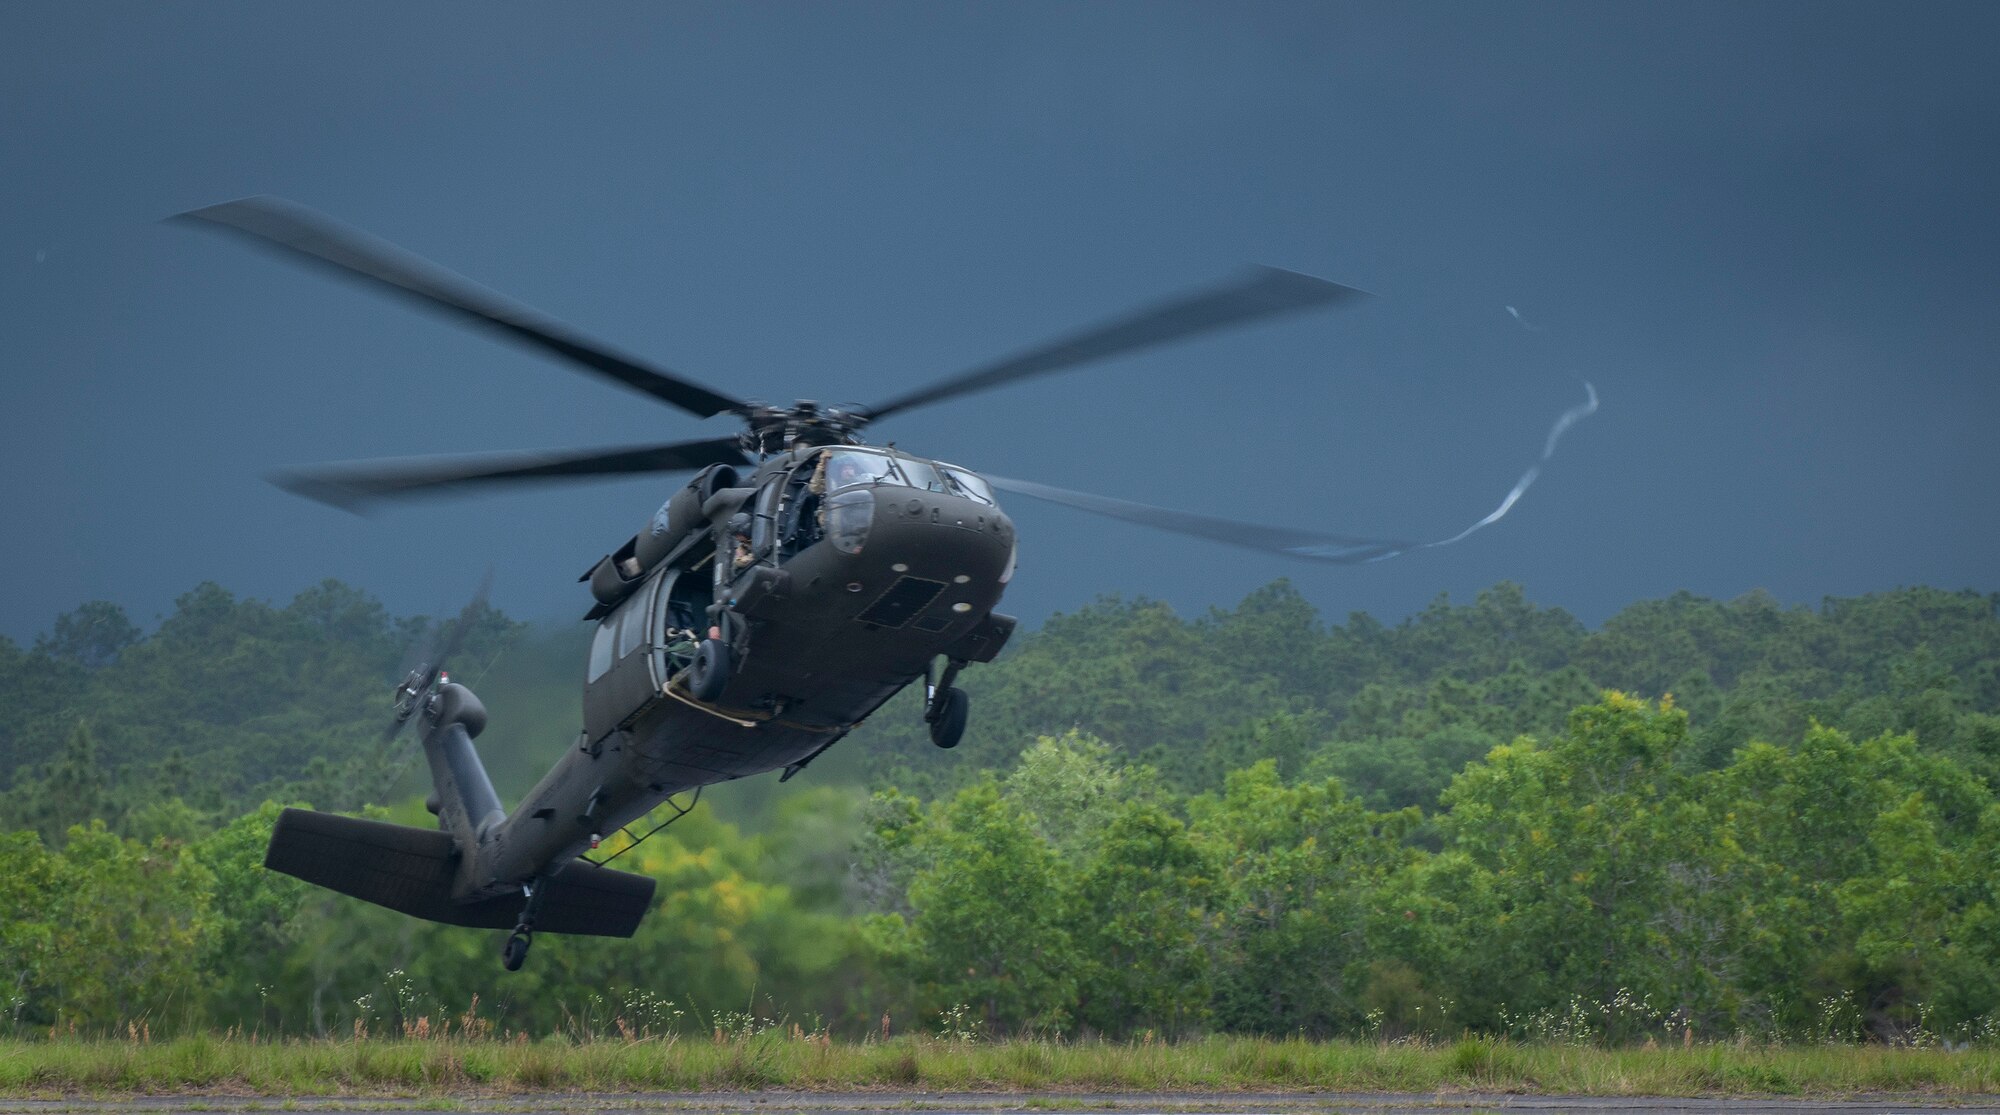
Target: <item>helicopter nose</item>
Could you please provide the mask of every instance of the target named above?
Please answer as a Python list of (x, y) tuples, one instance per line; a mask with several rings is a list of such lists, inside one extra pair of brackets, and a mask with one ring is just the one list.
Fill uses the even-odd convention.
[(959, 497), (929, 493), (922, 493), (888, 501), (887, 514), (891, 521), (912, 526), (944, 528), (985, 536), (1000, 542), (1011, 543), (1013, 527), (1011, 521), (995, 507)]
[(965, 578), (957, 581), (997, 579), (1014, 545), (1014, 525), (997, 507), (953, 495), (928, 492), (905, 492), (878, 502), (877, 529), (886, 537), (897, 537), (916, 551), (963, 567), (953, 570)]

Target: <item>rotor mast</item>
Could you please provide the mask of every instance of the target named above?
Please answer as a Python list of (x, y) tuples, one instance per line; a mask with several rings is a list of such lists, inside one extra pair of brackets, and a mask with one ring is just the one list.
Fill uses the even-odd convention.
[(862, 444), (857, 432), (867, 417), (840, 407), (822, 407), (817, 401), (802, 399), (787, 407), (753, 405), (742, 414), (748, 426), (741, 439), (744, 451), (761, 459), (793, 449), (822, 446)]

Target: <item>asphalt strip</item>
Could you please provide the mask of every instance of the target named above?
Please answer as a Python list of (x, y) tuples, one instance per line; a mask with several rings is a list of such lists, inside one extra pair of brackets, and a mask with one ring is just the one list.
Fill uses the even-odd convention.
[(71, 1113), (150, 1115), (154, 1113), (305, 1111), (318, 1115), (385, 1115), (406, 1112), (525, 1115), (547, 1112), (579, 1112), (591, 1115), (815, 1115), (907, 1115), (914, 1112), (929, 1115), (1266, 1115), (1472, 1115), (1487, 1111), (1516, 1115), (1733, 1115), (1738, 1112), (1783, 1115), (1894, 1115), (1906, 1112), (1953, 1112), (1962, 1115), (2000, 1115), (2000, 1096), (1941, 1097), (1890, 1095), (1835, 1099), (1540, 1096), (1466, 1093), (1296, 1093), (1282, 1094), (1154, 1093), (948, 1093), (868, 1091), (864, 1092), (648, 1093), (553, 1093), (419, 1098), (164, 1096), (122, 1098), (0, 1099), (0, 1115), (53, 1115)]

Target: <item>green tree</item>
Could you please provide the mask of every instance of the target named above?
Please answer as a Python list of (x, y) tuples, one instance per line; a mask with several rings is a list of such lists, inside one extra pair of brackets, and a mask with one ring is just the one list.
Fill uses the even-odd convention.
[(1062, 858), (1074, 862), (1086, 857), (1129, 802), (1150, 800), (1160, 795), (1150, 769), (1126, 767), (1103, 740), (1073, 730), (1060, 736), (1042, 736), (1026, 749), (1003, 783), (1005, 796)]
[(0, 798), (0, 818), (10, 825), (36, 829), (49, 843), (60, 843), (71, 826), (86, 824), (113, 811), (111, 777), (93, 732), (85, 720), (75, 720), (55, 757), (24, 778), (8, 793)]
[(38, 642), (37, 648), (56, 658), (68, 661), (93, 671), (114, 663), (123, 650), (139, 640), (141, 633), (118, 605), (105, 601), (93, 601), (59, 617), (50, 636)]
[(1209, 909), (1215, 887), (1205, 858), (1180, 821), (1155, 805), (1141, 801), (1119, 809), (1077, 874), (1066, 904), (1070, 939), (1076, 947), (1077, 1023), (1101, 1033), (1128, 1034), (1150, 1029), (1167, 1036), (1189, 1032), (1205, 1021), (1208, 1009), (1212, 940)]
[(56, 890), (50, 912), (53, 934), (51, 957), (42, 974), (48, 998), (44, 1011), (88, 1025), (100, 1026), (144, 1019), (155, 1025), (177, 1025), (197, 1015), (203, 965), (216, 924), (211, 915), (214, 878), (185, 851), (165, 844), (143, 846), (112, 834), (99, 822), (70, 829), (59, 867), (65, 885)]
[(211, 923), (205, 936), (209, 951), (200, 964), (211, 975), (203, 993), (212, 1017), (230, 1019), (255, 1030), (257, 1023), (278, 1027), (283, 1021), (269, 1000), (269, 992), (281, 984), (284, 955), (300, 936), (297, 919), (308, 888), (303, 882), (263, 868), (263, 856), (282, 807), (269, 801), (188, 846), (188, 857), (212, 879)]
[(1026, 816), (1002, 796), (998, 783), (988, 778), (967, 788), (934, 809), (918, 839), (917, 852), (927, 864), (911, 882), (909, 899), (915, 913), (911, 923), (923, 986), (933, 1010), (963, 1003), (974, 1008), (995, 1032), (1012, 1032), (1024, 1027), (1065, 1026), (1075, 997), (1076, 953), (1068, 934), (1057, 858)]
[(1720, 838), (1741, 854), (1734, 950), (1742, 957), (1740, 982), (1754, 1009), (1782, 1029), (1802, 1029), (1828, 1000), (1851, 1002), (1884, 1034), (1912, 1022), (1916, 1001), (1932, 999), (1954, 987), (1991, 986), (1992, 975), (1977, 976), (1979, 950), (1957, 934), (1986, 915), (1977, 912), (1990, 890), (1990, 861), (1982, 861), (1982, 827), (1994, 801), (1990, 791), (1949, 759), (1923, 752), (1911, 736), (1882, 736), (1857, 744), (1841, 731), (1815, 726), (1795, 748), (1755, 744), (1715, 777), (1709, 795), (1725, 824)]
[(1371, 815), (1332, 780), (1288, 786), (1279, 779), (1274, 763), (1266, 760), (1231, 775), (1221, 798), (1203, 797), (1190, 803), (1192, 826), (1219, 871), (1215, 1017), (1226, 1029), (1255, 1032), (1327, 1035), (1358, 1026), (1365, 1015), (1360, 997), (1368, 956), (1364, 933), (1374, 888), (1409, 855), (1400, 839), (1416, 814)]
[(60, 865), (33, 831), (0, 834), (0, 1007), (11, 1027), (26, 1021), (39, 1023), (49, 1021), (42, 1013), (26, 1014), (32, 1004), (45, 1011), (48, 1004), (40, 994), (54, 959), (56, 927), (51, 918), (61, 878)]
[(1613, 1002), (1621, 993), (1713, 1021), (1724, 1008), (1723, 989), (1732, 975), (1722, 940), (1729, 919), (1723, 878), (1730, 865), (1710, 838), (1715, 826), (1675, 761), (1687, 740), (1686, 716), (1665, 702), (1659, 707), (1613, 692), (1599, 704), (1576, 709), (1567, 731), (1544, 749), (1525, 739), (1495, 750), (1485, 763), (1466, 768), (1443, 797), (1449, 813), (1440, 821), (1450, 844), (1491, 872), (1500, 915), (1484, 954), (1486, 972), (1504, 987), (1515, 1010), (1549, 1008), (1572, 995), (1600, 1003)]

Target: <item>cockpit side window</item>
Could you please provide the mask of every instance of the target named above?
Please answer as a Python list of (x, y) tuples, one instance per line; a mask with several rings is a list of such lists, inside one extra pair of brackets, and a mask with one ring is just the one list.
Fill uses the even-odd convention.
[(777, 528), (781, 560), (817, 539), (817, 509), (821, 497), (816, 490), (825, 487), (821, 471), (826, 461), (822, 457), (809, 459), (794, 469), (785, 481), (778, 517)]
[(953, 466), (940, 464), (938, 468), (951, 480), (956, 490), (964, 496), (989, 505), (998, 505), (992, 490), (984, 479), (964, 469)]
[(774, 474), (765, 483), (754, 499), (751, 538), (751, 551), (758, 556), (766, 555), (777, 542), (778, 516), (787, 478), (784, 474)]

